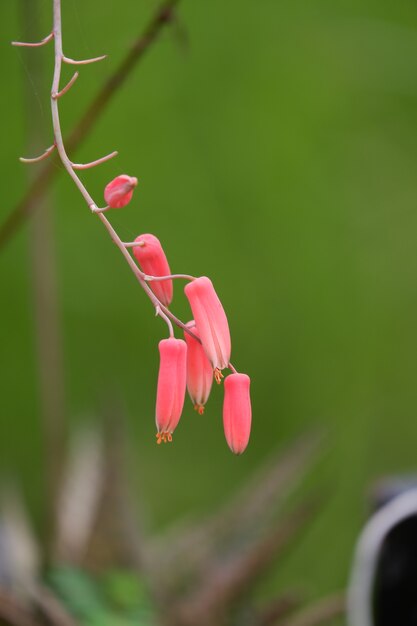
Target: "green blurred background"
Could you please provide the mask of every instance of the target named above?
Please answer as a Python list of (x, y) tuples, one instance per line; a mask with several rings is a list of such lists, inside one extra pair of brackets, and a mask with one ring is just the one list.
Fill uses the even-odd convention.
[[(284, 564), (278, 566), (271, 584), (295, 583), (313, 597), (346, 583), (355, 539), (366, 515), (366, 493), (371, 481), (382, 474), (414, 471), (416, 462), (417, 238), (416, 183), (417, 143), (417, 4), (409, 0), (223, 0), (200, 1), (182, 0), (177, 22), (166, 31), (118, 94), (75, 158), (86, 162), (118, 148), (120, 156), (81, 176), (99, 204), (105, 184), (119, 172), (137, 176), (140, 183), (130, 207), (111, 214), (111, 221), (125, 241), (147, 231), (161, 238), (173, 271), (211, 276), (228, 314), (233, 340), (233, 363), (251, 376), (254, 418), (251, 443), (243, 457), (234, 458), (224, 442), (221, 419), (221, 390), (215, 389), (203, 419), (196, 415), (188, 402), (172, 446), (155, 446), (154, 405), (158, 362), (157, 343), (167, 332), (97, 219), (90, 214), (70, 179), (62, 172), (53, 188), (59, 294), (64, 333), (67, 415), (73, 425), (92, 416), (116, 394), (125, 404), (133, 461), (133, 479), (153, 527), (160, 528), (184, 516), (208, 513), (231, 496), (262, 461), (303, 431), (323, 426), (328, 432), (323, 459), (310, 479), (326, 493), (324, 509)], [(43, 456), (31, 282), (30, 229), (27, 224), (0, 254), (1, 295), (1, 373), (0, 468), (20, 480), (39, 529), (43, 522)], [(140, 31), (156, 5), (149, 0), (121, 0), (114, 2), (63, 0), (64, 42), (66, 54), (77, 58), (109, 53), (107, 62), (83, 68), (79, 80), (61, 104), (63, 129), (71, 129), (90, 99)], [(0, 4), (2, 97), (0, 101), (2, 196), (0, 212), (4, 220), (27, 186), (28, 170), (16, 160), (26, 149), (25, 93), (29, 92), (31, 123), (49, 128), (48, 84), (37, 84), (28, 73), (24, 54), (8, 44), (23, 33), (18, 1)], [(49, 31), (51, 20), (49, 0), (40, 0), (41, 38)], [(179, 281), (172, 309), (185, 319), (190, 318)], [(52, 69), (51, 49), (33, 51), (43, 59), (48, 80)], [(52, 143), (49, 129), (44, 138), (45, 147)]]

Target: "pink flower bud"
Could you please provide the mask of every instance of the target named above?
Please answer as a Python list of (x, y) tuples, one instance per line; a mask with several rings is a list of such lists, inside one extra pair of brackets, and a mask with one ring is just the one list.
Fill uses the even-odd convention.
[(240, 373), (234, 373), (226, 377), (224, 384), (223, 420), (225, 437), (230, 449), (233, 453), (238, 455), (242, 454), (247, 447), (250, 435), (252, 413), (251, 409), (250, 390), (250, 379), (248, 375)]
[(231, 341), (227, 318), (222, 305), (209, 278), (203, 276), (192, 281), (185, 286), (185, 293), (189, 301), (193, 315), (205, 352), (211, 363), (214, 370), (214, 374), (217, 382), (220, 382), (222, 375), (220, 370), (228, 366), (230, 360), (231, 348)]
[(185, 397), (186, 385), (186, 364), (187, 346), (184, 340), (172, 338), (161, 340), (159, 343), (160, 361), (157, 390), (156, 409), (157, 443), (172, 441), (172, 434), (178, 424), (182, 411)]
[[(210, 394), (213, 378), (213, 369), (201, 344), (185, 331), (184, 335), (187, 345), (187, 387), (189, 395), (194, 405), (195, 411), (196, 409), (201, 416), (204, 412), (204, 407)], [(199, 332), (193, 320), (186, 325), (199, 338)]]
[(121, 208), (127, 205), (130, 201), (132, 197), (134, 188), (137, 186), (138, 182), (136, 177), (131, 177), (127, 175), (120, 175), (114, 179), (105, 187), (104, 193), (105, 203), (112, 208)]
[[(158, 238), (151, 234), (143, 234), (135, 238), (135, 242), (142, 242), (143, 245), (133, 247), (133, 253), (141, 268), (147, 274), (153, 276), (163, 276), (170, 275), (171, 271), (166, 256)], [(173, 283), (171, 279), (161, 281), (150, 281), (149, 285), (156, 296), (164, 305), (169, 306), (173, 297)]]

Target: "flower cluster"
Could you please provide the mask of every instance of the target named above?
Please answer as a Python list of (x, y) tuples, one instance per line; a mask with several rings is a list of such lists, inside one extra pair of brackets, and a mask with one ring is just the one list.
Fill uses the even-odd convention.
[[(160, 361), (157, 387), (156, 408), (157, 443), (171, 442), (173, 433), (180, 419), (187, 390), (196, 411), (202, 416), (211, 391), (213, 379), (220, 385), (225, 368), (233, 372), (225, 378), (224, 387), (223, 421), (226, 440), (233, 453), (242, 454), (247, 447), (250, 435), (251, 423), (250, 379), (248, 375), (237, 372), (230, 362), (231, 350), (231, 341), (228, 321), (223, 307), (210, 279), (204, 276), (196, 278), (183, 275), (172, 275), (167, 258), (158, 238), (151, 234), (141, 234), (132, 243), (133, 253), (143, 277), (149, 284), (159, 306), (168, 313), (173, 297), (173, 277), (188, 278), (184, 291), (191, 309), (193, 320), (183, 325), (184, 339), (175, 338), (170, 324), (170, 337), (159, 342)], [(123, 175), (110, 182), (105, 191), (106, 200), (111, 208), (120, 208), (130, 201), (137, 179)]]
[[(59, 101), (75, 83), (79, 75), (78, 70), (64, 87), (60, 87), (62, 64), (81, 66), (103, 60), (105, 55), (76, 61), (63, 53), (61, 15), (61, 0), (53, 0), (53, 28), (49, 35), (39, 42), (13, 42), (14, 46), (35, 47), (43, 46), (54, 40), (55, 60), (50, 102), (54, 136), (54, 143), (37, 157), (19, 159), (25, 163), (37, 163), (46, 159), (56, 150), (63, 166), (75, 184), (92, 213), (96, 215), (108, 232), (109, 236), (119, 249), (154, 307), (156, 314), (168, 324), (169, 338), (159, 342), (160, 362), (156, 407), (157, 443), (172, 441), (172, 435), (180, 419), (187, 389), (196, 410), (202, 415), (212, 387), (213, 377), (220, 385), (225, 368), (233, 372), (225, 379), (223, 415), (224, 431), (228, 445), (235, 454), (241, 454), (247, 446), (250, 434), (251, 420), (251, 406), (249, 392), (250, 380), (247, 375), (238, 373), (230, 362), (231, 342), (227, 317), (210, 279), (204, 276), (197, 278), (182, 274), (172, 274), (165, 254), (157, 237), (151, 234), (140, 235), (134, 242), (123, 242), (104, 213), (110, 209), (120, 209), (128, 204), (138, 183), (137, 178), (122, 174), (109, 182), (104, 191), (105, 207), (99, 208), (76, 171), (92, 168), (118, 155), (117, 151), (87, 163), (74, 163), (69, 157), (64, 144), (59, 115)], [(180, 278), (189, 281), (184, 290), (192, 311), (193, 320), (184, 325), (169, 309), (173, 296), (173, 278)], [(185, 339), (178, 339), (174, 337), (173, 322), (185, 332)], [(129, 253), (129, 248), (133, 248), (133, 256)]]

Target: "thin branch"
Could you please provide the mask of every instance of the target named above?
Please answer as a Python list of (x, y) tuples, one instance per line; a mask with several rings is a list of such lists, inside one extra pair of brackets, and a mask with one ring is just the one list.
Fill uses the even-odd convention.
[[(51, 111), (55, 142), (60, 159), (67, 172), (74, 182), (88, 206), (99, 218), (107, 230), (111, 238), (120, 250), (135, 276), (156, 310), (156, 314), (166, 321), (169, 329), (170, 336), (174, 336), (171, 321), (201, 342), (187, 327), (184, 323), (171, 313), (169, 309), (163, 305), (144, 279), (144, 275), (124, 245), (122, 241), (102, 211), (98, 211), (97, 205), (81, 180), (76, 173), (74, 165), (69, 158), (64, 143), (60, 122), (58, 100), (51, 97)], [(54, 71), (51, 94), (58, 92), (61, 74), (62, 63), (64, 58), (62, 40), (61, 0), (53, 0), (54, 47), (55, 55)]]
[[(174, 10), (180, 0), (165, 0), (157, 9), (144, 31), (138, 37), (114, 71), (109, 77), (90, 104), (85, 113), (65, 142), (69, 150), (73, 151), (84, 141), (118, 90), (131, 74), (138, 63), (157, 39), (164, 27), (171, 22)], [(29, 187), (21, 200), (12, 211), (0, 227), (0, 249), (6, 245), (22, 225), (27, 217), (39, 206), (39, 202), (51, 182), (59, 171), (58, 164), (58, 159), (53, 159), (50, 164), (43, 168), (37, 177)]]
[(77, 79), (79, 75), (79, 72), (75, 72), (71, 79), (70, 80), (67, 84), (61, 91), (54, 93), (50, 94), (53, 99), (58, 99), (67, 93)]
[[(72, 163), (72, 165), (73, 169), (78, 170), (82, 170), (89, 169), (105, 162), (106, 162), (111, 159), (118, 155), (118, 151), (114, 151), (109, 154), (94, 161), (84, 164), (80, 164)], [(107, 210), (108, 207), (105, 208), (100, 210)]]
[(28, 158), (20, 157), (19, 159), (22, 163), (29, 164), (40, 162), (44, 160), (50, 156), (55, 149), (56, 148), (55, 143), (48, 148), (40, 155), (37, 157), (32, 158)]
[(283, 626), (320, 626), (328, 623), (336, 618), (343, 616), (346, 611), (346, 599), (344, 593), (339, 593), (321, 600), (312, 606), (307, 608), (301, 613), (299, 615), (284, 622)]
[(158, 276), (144, 275), (144, 280), (147, 282), (153, 282), (169, 280), (174, 279), (182, 279), (186, 280), (191, 281), (195, 280), (195, 277), (185, 274), (169, 274), (171, 275), (162, 276)]
[(0, 623), (5, 624), (8, 626), (41, 626), (41, 624), (23, 604), (8, 590), (0, 588)]
[(160, 306), (156, 306), (156, 316), (160, 316), (167, 323), (169, 330), (169, 334), (171, 338), (174, 337), (174, 333), (173, 326), (168, 316), (161, 310)]
[(66, 608), (59, 598), (55, 595), (51, 589), (39, 583), (33, 590), (32, 599), (37, 606), (40, 612), (46, 619), (48, 624), (55, 626), (78, 626), (78, 623), (73, 616), (69, 614)]
[[(55, 142), (60, 159), (67, 172), (74, 182), (84, 199), (90, 209), (95, 212), (97, 205), (81, 180), (76, 173), (73, 165), (67, 154), (62, 135), (60, 122), (58, 100), (51, 97), (51, 111)], [(97, 215), (107, 230), (110, 236), (121, 251), (140, 284), (150, 299), (154, 307), (158, 314), (165, 313), (161, 317), (167, 321), (167, 316), (171, 317), (166, 309), (143, 279), (143, 274), (140, 270), (131, 256), (124, 246), (120, 238), (105, 216), (101, 212), (97, 212)], [(52, 84), (51, 94), (57, 92), (59, 88), (63, 58), (61, 8), (61, 0), (53, 0), (54, 47), (55, 51), (55, 55), (54, 72)], [(172, 333), (172, 325), (168, 323), (170, 334)]]
[(101, 56), (93, 58), (80, 60), (75, 60), (71, 58), (65, 57), (67, 56), (62, 56), (62, 61), (67, 64), (74, 65), (85, 65), (101, 61), (107, 58), (108, 55), (101, 55)]
[(143, 241), (135, 241), (133, 242), (124, 242), (123, 246), (124, 245), (127, 248), (142, 247), (146, 245), (147, 244)]
[(31, 48), (36, 47), (40, 47), (45, 45), (50, 41), (52, 40), (54, 36), (53, 32), (39, 42), (22, 42), (14, 41), (10, 44), (16, 47), (29, 47)]
[[(59, 301), (56, 250), (54, 232), (53, 214), (54, 206), (48, 191), (45, 195), (41, 208), (29, 225), (30, 283), (32, 294), (33, 323), (35, 343), (36, 366), (44, 457), (43, 481), (45, 514), (43, 536), (46, 562), (49, 561), (51, 542), (56, 521), (56, 505), (61, 486), (61, 476), (66, 450), (66, 413), (62, 331)], [(49, 131), (49, 125), (42, 115), (34, 124), (34, 115), (31, 105), (31, 86), (26, 81), (25, 115), (27, 123), (27, 141), (28, 149), (38, 151), (43, 147), (43, 139)], [(23, 31), (28, 41), (35, 40), (39, 32), (42, 0), (19, 0)], [(44, 55), (34, 54), (31, 48), (23, 50), (25, 64), (30, 75), (35, 83), (44, 87), (45, 83)], [(29, 168), (27, 172), (28, 180), (33, 180), (35, 171)], [(55, 147), (54, 143), (46, 152), (52, 155)]]
[(270, 530), (266, 535), (255, 539), (249, 547), (245, 548), (239, 547), (229, 558), (222, 555), (222, 560), (212, 556), (212, 562), (206, 562), (203, 577), (191, 592), (175, 606), (171, 607), (172, 612), (179, 616), (179, 622), (186, 626), (191, 626), (195, 624), (207, 625), (213, 623), (218, 623), (217, 616), (223, 613), (225, 608), (235, 603), (252, 586), (259, 580), (260, 574), (270, 566), (273, 560), (287, 548), (289, 544), (316, 512), (316, 505), (312, 502), (308, 502), (291, 511), (281, 522)]

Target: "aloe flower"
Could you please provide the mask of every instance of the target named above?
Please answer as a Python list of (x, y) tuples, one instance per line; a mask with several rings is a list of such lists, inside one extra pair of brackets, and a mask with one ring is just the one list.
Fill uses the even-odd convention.
[[(193, 337), (186, 332), (183, 333), (187, 344), (187, 387), (189, 395), (196, 411), (201, 415), (204, 413), (204, 407), (210, 394), (213, 378), (213, 369), (201, 344)], [(189, 327), (193, 334), (199, 337), (199, 333), (194, 321), (190, 321), (186, 326)]]
[(221, 370), (229, 366), (231, 350), (231, 341), (227, 318), (222, 305), (209, 278), (203, 276), (192, 281), (186, 285), (184, 291), (189, 301), (195, 322), (206, 354), (213, 367), (215, 377), (218, 383), (222, 377)]
[[(170, 275), (171, 271), (164, 251), (158, 238), (151, 234), (144, 234), (137, 237), (134, 241), (141, 244), (133, 248), (134, 255), (144, 273), (153, 276), (163, 276)], [(171, 279), (161, 281), (152, 281), (149, 283), (152, 290), (157, 297), (164, 305), (169, 306), (173, 297), (173, 283)]]
[(234, 373), (226, 377), (224, 384), (223, 421), (225, 437), (229, 447), (233, 453), (239, 455), (243, 453), (248, 444), (250, 435), (252, 414), (250, 395), (250, 379), (248, 375), (240, 373)]
[(159, 341), (160, 362), (157, 387), (156, 410), (157, 442), (159, 444), (163, 441), (172, 441), (172, 434), (178, 424), (182, 411), (184, 403), (186, 387), (186, 364), (187, 346), (184, 340), (172, 338)]
[(138, 181), (136, 177), (131, 177), (127, 175), (119, 175), (109, 183), (106, 185), (104, 192), (104, 197), (108, 206), (112, 208), (121, 208), (127, 205), (131, 200), (134, 189), (137, 185)]

